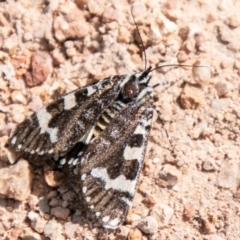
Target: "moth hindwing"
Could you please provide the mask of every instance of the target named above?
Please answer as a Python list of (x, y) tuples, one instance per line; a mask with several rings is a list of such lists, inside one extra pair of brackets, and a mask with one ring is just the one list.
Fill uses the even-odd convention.
[(60, 165), (75, 166), (74, 171), (77, 185), (81, 191), (86, 207), (105, 228), (116, 229), (125, 219), (131, 205), (139, 175), (143, 165), (148, 137), (151, 126), (153, 113), (152, 96), (152, 89), (149, 84), (151, 77), (151, 67), (139, 73), (127, 75), (118, 75), (103, 79), (96, 83), (76, 90), (61, 97), (32, 115), (20, 124), (16, 128), (11, 134), (8, 145), (16, 151), (28, 156), (42, 156), (38, 159), (56, 159)]

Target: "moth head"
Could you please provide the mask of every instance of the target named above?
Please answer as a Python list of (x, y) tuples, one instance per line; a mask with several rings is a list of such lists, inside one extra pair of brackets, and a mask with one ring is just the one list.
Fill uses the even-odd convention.
[(139, 73), (133, 74), (129, 77), (127, 82), (122, 86), (121, 92), (121, 96), (123, 100), (123, 101), (128, 102), (132, 101), (138, 98), (140, 93), (148, 84), (151, 78), (151, 68), (149, 68)]
[(139, 93), (140, 88), (139, 87), (139, 83), (138, 83), (136, 75), (132, 75), (130, 78), (130, 79), (123, 87), (121, 91), (121, 93), (123, 100), (128, 102), (129, 101), (136, 99)]

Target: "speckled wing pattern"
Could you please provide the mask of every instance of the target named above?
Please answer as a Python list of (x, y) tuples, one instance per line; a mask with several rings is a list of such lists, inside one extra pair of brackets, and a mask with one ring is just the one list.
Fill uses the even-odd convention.
[(84, 197), (85, 203), (89, 210), (93, 212), (100, 222), (105, 228), (114, 229), (118, 227), (125, 219), (131, 204), (145, 155), (147, 141), (151, 125), (153, 110), (151, 106), (146, 106), (147, 103), (135, 102), (130, 104), (117, 115), (103, 132), (90, 143), (81, 159), (81, 163), (78, 167), (79, 175), (82, 187), (82, 193)]
[(16, 127), (16, 128), (11, 134), (8, 145), (16, 150), (25, 154), (45, 156), (49, 158), (53, 158), (57, 159), (61, 156), (63, 156), (73, 148), (78, 143), (85, 142), (101, 113), (115, 100), (119, 93), (120, 89), (121, 78), (112, 77), (101, 80), (95, 84), (78, 89), (61, 97), (47, 106), (42, 108), (28, 118)]
[(151, 77), (151, 67), (141, 72), (127, 75), (117, 75), (101, 80), (96, 83), (76, 90), (58, 99), (35, 113), (23, 122), (12, 132), (8, 144), (11, 148), (28, 155), (44, 156), (48, 158), (53, 158), (58, 161), (60, 166), (65, 165), (74, 166), (73, 171), (75, 179), (82, 195), (86, 209), (94, 215), (96, 219), (104, 228), (115, 229), (124, 222), (130, 208), (141, 169), (143, 165), (148, 137), (151, 127), (153, 111), (152, 89), (149, 85)]

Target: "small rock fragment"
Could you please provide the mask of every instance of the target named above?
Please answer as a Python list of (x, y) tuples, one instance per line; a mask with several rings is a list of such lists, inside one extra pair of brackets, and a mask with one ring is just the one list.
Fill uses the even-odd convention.
[(62, 206), (58, 206), (56, 207), (51, 210), (51, 214), (58, 218), (65, 220), (66, 220), (70, 213), (70, 210), (66, 208), (60, 207)]
[(6, 38), (3, 44), (2, 49), (7, 52), (11, 54), (13, 53), (18, 46), (18, 37), (16, 33), (13, 33), (13, 34)]
[(194, 206), (193, 206), (189, 204), (185, 204), (184, 207), (184, 209), (183, 216), (186, 221), (189, 221), (195, 216), (196, 212)]
[(131, 229), (128, 236), (128, 240), (141, 240), (142, 238), (142, 233), (139, 229), (135, 228), (133, 229)]
[(149, 188), (149, 184), (148, 183), (143, 181), (140, 185), (139, 187), (139, 191), (144, 194), (146, 195), (150, 195), (151, 193), (151, 189)]
[(58, 224), (55, 220), (51, 220), (45, 225), (44, 230), (44, 236), (50, 238), (50, 240), (54, 240), (58, 239), (59, 240), (63, 240), (65, 239), (62, 234), (62, 226), (59, 222)]
[(161, 172), (160, 173), (160, 178), (165, 181), (167, 182), (167, 186), (170, 187), (172, 187), (177, 184), (178, 181), (181, 176), (181, 172), (174, 166), (169, 164), (165, 164)]
[(50, 186), (52, 187), (56, 187), (61, 185), (63, 183), (64, 179), (64, 174), (62, 172), (58, 171), (46, 171), (44, 175), (46, 183)]
[(211, 72), (207, 62), (201, 60), (197, 60), (193, 65), (194, 66), (192, 70), (193, 74), (193, 76), (195, 80), (198, 84), (202, 86), (210, 82), (211, 76)]
[(77, 52), (76, 48), (72, 47), (74, 48), (70, 48), (66, 49), (66, 55), (71, 58), (72, 57), (77, 55), (78, 54), (78, 50)]
[(174, 233), (170, 236), (170, 240), (182, 240), (182, 239), (178, 234)]
[(160, 221), (162, 226), (160, 227), (164, 227), (168, 225), (169, 224), (172, 217), (174, 213), (174, 210), (170, 207), (164, 204), (158, 204), (154, 205), (151, 211), (150, 215), (152, 216)]
[(208, 221), (210, 220), (204, 219), (203, 220), (203, 229), (206, 234), (211, 234), (215, 232), (216, 232), (216, 230), (213, 224)]
[(29, 207), (33, 210), (36, 209), (36, 208), (38, 204), (39, 200), (36, 196), (31, 194), (30, 196), (29, 194), (28, 201), (27, 199)]
[(42, 83), (47, 80), (47, 78), (51, 75), (52, 71), (52, 59), (49, 53), (43, 51), (39, 51), (35, 53), (34, 53), (31, 58), (31, 65), (30, 72), (28, 72), (24, 75), (25, 77), (25, 81), (27, 85), (27, 86), (31, 87), (36, 86)]
[(212, 235), (212, 236), (211, 240), (226, 240), (220, 236), (216, 235)]
[(68, 1), (64, 3), (59, 5), (58, 11), (59, 13), (54, 19), (53, 27), (54, 31), (54, 35), (56, 39), (60, 42), (64, 42), (65, 40), (72, 39), (79, 39), (83, 38), (88, 35), (90, 27), (90, 26), (86, 21), (84, 17), (84, 13), (72, 2)]
[(198, 32), (194, 34), (195, 46), (198, 51), (205, 42), (205, 37), (203, 33), (202, 32)]
[(13, 164), (19, 159), (20, 155), (19, 153), (15, 152), (12, 148), (8, 147), (7, 149), (7, 146), (4, 150), (9, 162), (12, 164)]
[(52, 198), (49, 203), (49, 206), (54, 207), (56, 207), (60, 205), (61, 204), (61, 200), (60, 200), (56, 198)]
[(117, 13), (115, 9), (110, 7), (106, 7), (104, 10), (103, 14), (102, 15), (102, 22), (107, 23), (111, 22), (117, 19)]
[(79, 8), (82, 9), (83, 9), (85, 4), (87, 4), (88, 0), (74, 0), (74, 1)]
[(182, 108), (185, 109), (196, 109), (200, 107), (203, 103), (205, 99), (203, 93), (200, 89), (197, 88), (192, 86), (186, 85), (182, 91), (182, 92), (180, 96), (180, 103)]
[(42, 240), (42, 236), (33, 230), (29, 227), (24, 227), (24, 230), (21, 234), (20, 239), (23, 240)]
[(4, 77), (4, 79), (9, 80), (15, 76), (15, 71), (13, 65), (10, 63), (12, 62), (6, 61), (5, 64), (0, 64), (0, 72), (3, 73)]
[(229, 89), (228, 84), (221, 81), (219, 81), (215, 84), (215, 88), (217, 91), (217, 93), (219, 97), (222, 97), (228, 93)]
[(188, 56), (185, 51), (181, 50), (182, 51), (179, 51), (177, 58), (178, 58), (178, 62), (181, 63), (187, 61), (189, 57)]
[(63, 200), (68, 201), (74, 201), (74, 200), (76, 197), (76, 193), (72, 192), (74, 191), (69, 191), (65, 193), (64, 193), (62, 197)]
[(212, 162), (208, 161), (203, 161), (202, 166), (202, 170), (208, 172), (212, 172), (216, 170), (216, 168), (213, 164)]
[(13, 198), (20, 201), (27, 199), (31, 191), (31, 187), (32, 175), (29, 164), (26, 160), (22, 159), (15, 164), (15, 165), (0, 169), (0, 194), (4, 196), (9, 198)]
[(44, 228), (47, 222), (47, 221), (37, 214), (38, 213), (33, 212), (29, 212), (28, 214), (28, 218), (29, 218), (31, 223), (31, 227), (37, 232), (39, 233), (43, 233)]
[(152, 207), (155, 203), (156, 205), (156, 202), (154, 198), (151, 196), (150, 195), (146, 196), (143, 200), (143, 203), (148, 207)]
[(132, 223), (140, 220), (141, 218), (141, 216), (137, 214), (135, 214), (131, 209), (127, 216), (126, 221), (127, 223), (132, 224)]
[(148, 216), (142, 220), (138, 225), (138, 228), (140, 228), (140, 230), (147, 234), (153, 234), (157, 232), (158, 230), (158, 223), (156, 219), (157, 218), (155, 218), (151, 216)]
[(48, 214), (50, 211), (50, 209), (47, 198), (45, 197), (41, 197), (38, 204), (39, 206), (39, 211), (43, 214)]
[(13, 103), (20, 103), (24, 105), (26, 105), (28, 101), (27, 102), (27, 98), (23, 95), (22, 91), (18, 91), (16, 90), (12, 92), (11, 95), (11, 99)]
[(70, 222), (66, 222), (64, 225), (65, 233), (70, 239), (74, 238), (76, 234), (77, 228), (78, 230), (78, 225)]
[(234, 14), (232, 15), (225, 19), (227, 20), (223, 21), (229, 26), (233, 28), (239, 27), (240, 25), (240, 18), (239, 14)]
[(239, 165), (236, 161), (230, 160), (232, 161), (227, 161), (224, 163), (223, 164), (217, 178), (216, 185), (220, 187), (227, 188), (236, 188), (238, 187), (240, 182), (239, 175)]
[(116, 239), (122, 240), (127, 239), (128, 235), (129, 235), (129, 231), (130, 231), (129, 227), (122, 225), (120, 227), (119, 225), (117, 236), (116, 234)]

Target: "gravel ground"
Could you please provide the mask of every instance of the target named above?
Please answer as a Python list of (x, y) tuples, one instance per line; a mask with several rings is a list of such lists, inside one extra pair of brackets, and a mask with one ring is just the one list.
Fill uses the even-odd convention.
[[(0, 142), (0, 239), (22, 239), (27, 240), (54, 239), (120, 239), (138, 240), (157, 239), (182, 240), (186, 239), (223, 240), (240, 239), (240, 184), (239, 137), (240, 99), (239, 95), (240, 55), (240, 2), (236, 0), (158, 1), (160, 0), (140, 1), (51, 0), (53, 1), (8, 0), (0, 2)], [(4, 148), (12, 129), (35, 111), (65, 93), (113, 74), (126, 74), (144, 69), (144, 60), (139, 37), (132, 19), (131, 10), (144, 42), (147, 59), (147, 66), (155, 67), (160, 65), (175, 64), (195, 65), (204, 67), (164, 67), (153, 72), (152, 84), (169, 82), (169, 84), (155, 88), (154, 93), (155, 105), (164, 119), (164, 126), (171, 140), (171, 145), (155, 113), (144, 166), (135, 195), (132, 208), (124, 224), (114, 231), (108, 231), (97, 227), (86, 215), (83, 207), (66, 174), (55, 170), (51, 161), (19, 159)], [(36, 166), (36, 162), (41, 162), (40, 166)]]

